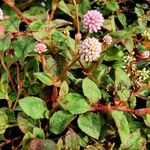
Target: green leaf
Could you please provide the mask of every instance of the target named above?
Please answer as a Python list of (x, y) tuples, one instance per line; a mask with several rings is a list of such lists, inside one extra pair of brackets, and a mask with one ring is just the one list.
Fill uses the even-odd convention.
[(36, 31), (40, 29), (42, 27), (43, 23), (40, 21), (33, 21), (29, 26), (29, 31)]
[(129, 96), (130, 98), (130, 92), (131, 94), (130, 90), (126, 89), (120, 89), (122, 90), (118, 90), (117, 93), (119, 97), (121, 100), (126, 100), (124, 101), (128, 100)]
[(118, 67), (115, 72), (115, 86), (117, 93), (121, 100), (127, 101), (130, 95), (130, 89), (129, 91), (131, 84), (131, 82), (128, 76), (122, 69)]
[(67, 38), (63, 33), (57, 30), (55, 30), (52, 34), (52, 39), (57, 42), (64, 42)]
[(143, 17), (143, 16), (145, 13), (143, 9), (141, 8), (139, 8), (135, 7), (135, 13), (136, 13), (138, 17)]
[(34, 52), (35, 45), (35, 41), (33, 37), (18, 37), (17, 39), (12, 42), (11, 43), (11, 48), (14, 49), (15, 56), (19, 59), (22, 60), (26, 59), (24, 58), (28, 56), (33, 52)]
[(44, 113), (47, 109), (45, 102), (41, 99), (36, 97), (31, 96), (27, 96), (29, 97), (26, 97), (22, 99), (19, 100), (19, 104), (22, 109), (24, 112), (26, 114), (34, 119), (37, 119), (44, 118)]
[(89, 143), (89, 139), (88, 136), (82, 133), (80, 133), (78, 134), (80, 139), (79, 138), (80, 146), (85, 147), (87, 147)]
[(76, 93), (70, 93), (68, 94), (60, 100), (60, 104), (64, 109), (69, 111), (73, 114), (77, 114), (84, 113), (90, 110), (90, 106), (89, 106), (84, 98), (80, 95)]
[(124, 45), (129, 52), (132, 52), (134, 47), (133, 39), (130, 37), (127, 38), (122, 41)]
[(118, 60), (118, 61), (123, 59), (124, 53), (122, 51), (115, 47), (110, 47), (112, 48), (108, 48), (106, 51), (106, 54), (104, 58), (107, 62), (108, 61)]
[(71, 25), (72, 23), (63, 19), (56, 19), (54, 20), (49, 23), (49, 27), (53, 29), (56, 28), (68, 25)]
[(19, 26), (21, 21), (19, 17), (17, 16), (11, 16), (10, 18), (2, 21), (2, 23), (5, 27), (5, 31), (8, 32), (19, 32)]
[(33, 119), (26, 115), (22, 112), (23, 113), (19, 113), (17, 118), (17, 122), (20, 129), (23, 133), (30, 132), (32, 132), (34, 127), (37, 125), (37, 121), (33, 120)]
[(33, 74), (43, 83), (49, 86), (53, 85), (52, 84), (52, 81), (51, 80), (47, 75), (46, 73), (42, 72), (38, 72)]
[(3, 91), (0, 90), (0, 99), (5, 99), (5, 93), (4, 95)]
[(115, 72), (115, 86), (117, 87), (121, 85), (119, 84), (122, 84), (128, 88), (130, 88), (131, 84), (131, 82), (128, 76), (121, 68), (117, 68)]
[(57, 69), (58, 65), (54, 59), (53, 59), (51, 55), (47, 55), (47, 57), (45, 57), (46, 65), (47, 71), (46, 69), (46, 74), (48, 74), (48, 75), (52, 80), (57, 78), (58, 72), (58, 67)]
[(98, 102), (101, 97), (101, 95), (100, 91), (98, 87), (93, 81), (88, 78), (84, 78), (86, 79), (83, 79), (82, 86), (83, 92), (84, 94), (88, 99), (91, 104)]
[(89, 0), (82, 0), (80, 3), (79, 7), (80, 9), (79, 8), (80, 14), (82, 16), (87, 13), (87, 11), (91, 9), (90, 2)]
[(72, 15), (66, 3), (62, 0), (61, 0), (58, 5), (59, 6), (59, 10), (60, 9), (65, 13), (72, 17)]
[(121, 144), (120, 148), (118, 149), (121, 150), (145, 150), (146, 148), (146, 139), (143, 138), (139, 130), (136, 130), (136, 131), (130, 134), (130, 139), (129, 137), (127, 145)]
[(9, 48), (11, 41), (10, 34), (9, 33), (5, 35), (0, 35), (0, 51), (6, 52), (5, 51)]
[(54, 134), (58, 134), (62, 133), (65, 129), (70, 123), (74, 118), (75, 117), (71, 114), (67, 112), (63, 111), (58, 111), (57, 113), (56, 111), (50, 119), (50, 131), (54, 133)]
[(109, 10), (113, 11), (113, 12), (118, 10), (119, 8), (118, 2), (115, 1), (117, 0), (110, 0), (107, 4), (107, 6), (106, 6)]
[(34, 127), (33, 130), (33, 135), (38, 138), (40, 139), (44, 139), (45, 137), (45, 135), (43, 129), (36, 127)]
[(113, 110), (111, 113), (112, 116), (115, 122), (118, 129), (119, 134), (121, 141), (123, 145), (128, 145), (128, 142), (130, 138), (130, 131), (128, 122), (124, 114), (125, 113), (121, 111), (117, 111)]
[(8, 122), (9, 124), (8, 117), (7, 116), (4, 112), (0, 111), (0, 134), (4, 134), (6, 129), (8, 128)]
[(132, 108), (133, 110), (136, 106), (136, 101), (137, 103), (136, 96), (130, 96), (129, 102), (131, 110)]
[(44, 8), (40, 6), (39, 7), (37, 6), (33, 6), (35, 7), (30, 7), (30, 9), (25, 11), (24, 14), (27, 18), (33, 19), (34, 18), (36, 20), (46, 20), (46, 12), (45, 8)]
[(29, 146), (29, 141), (30, 141), (34, 138), (36, 137), (30, 132), (26, 132), (24, 136), (22, 141), (22, 145), (24, 150), (29, 150), (30, 149)]
[(66, 133), (65, 142), (65, 149), (72, 150), (79, 150), (80, 148), (79, 140), (79, 136), (71, 129)]
[[(149, 128), (150, 126), (150, 114), (145, 114), (143, 117), (145, 123)], [(147, 101), (147, 107), (150, 107), (150, 101)]]
[(17, 14), (15, 10), (13, 10), (10, 6), (3, 4), (5, 5), (2, 5), (1, 9), (3, 10), (4, 16), (9, 16), (9, 18), (7, 19), (1, 20), (1, 24), (4, 25), (6, 33), (7, 32), (19, 32), (19, 27), (21, 20), (19, 16)]
[(6, 73), (7, 72), (3, 72), (1, 76), (0, 83), (0, 90), (2, 95), (0, 96), (4, 96), (4, 99), (9, 100), (8, 93), (8, 86), (9, 88), (8, 83), (8, 77)]
[(78, 125), (80, 129), (88, 135), (96, 139), (99, 139), (101, 128), (101, 118), (99, 114), (95, 114), (95, 113), (90, 112), (79, 116), (78, 121)]
[(111, 20), (109, 20), (105, 19), (103, 25), (103, 27), (109, 31), (112, 31), (112, 27)]
[(125, 14), (121, 13), (117, 13), (119, 14), (117, 16), (120, 22), (124, 28), (127, 26), (126, 18)]
[(61, 136), (61, 139), (60, 137), (57, 143), (57, 150), (60, 150), (65, 149), (64, 146), (63, 140)]
[(68, 94), (69, 89), (68, 85), (66, 81), (63, 81), (63, 82), (60, 87), (59, 93), (59, 97), (62, 97)]

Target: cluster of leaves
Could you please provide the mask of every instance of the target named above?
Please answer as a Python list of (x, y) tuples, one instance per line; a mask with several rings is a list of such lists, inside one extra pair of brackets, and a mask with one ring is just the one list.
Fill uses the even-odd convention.
[[(0, 148), (5, 149), (29, 149), (34, 150), (38, 149), (43, 150), (64, 150), (62, 149), (77, 150), (81, 149), (90, 150), (110, 150), (114, 149), (127, 150), (142, 150), (150, 148), (150, 111), (149, 107), (150, 82), (148, 78), (139, 85), (134, 82), (136, 78), (136, 74), (128, 76), (124, 66), (126, 67), (125, 56), (134, 52), (138, 57), (134, 61), (140, 71), (144, 68), (148, 69), (150, 64), (150, 58), (144, 59), (140, 57), (142, 53), (149, 50), (150, 30), (149, 32), (150, 18), (149, 3), (145, 1), (131, 0), (71, 0), (38, 0), (22, 1), (5, 0), (0, 4), (4, 14), (4, 19), (0, 21), (0, 28), (6, 33), (0, 35), (0, 133)], [(79, 60), (78, 53), (79, 46), (89, 33), (82, 27), (82, 19), (85, 13), (92, 9), (99, 10), (103, 15), (105, 19), (103, 29), (96, 33), (89, 34), (101, 41), (103, 36), (108, 33), (112, 36), (113, 40), (112, 44), (104, 46), (103, 52), (97, 61), (90, 63)], [(41, 55), (37, 54), (34, 50), (36, 42), (41, 42), (47, 45), (48, 51)], [(75, 39), (75, 35), (80, 32), (82, 36), (81, 40)], [(130, 65), (127, 70), (130, 74)]]

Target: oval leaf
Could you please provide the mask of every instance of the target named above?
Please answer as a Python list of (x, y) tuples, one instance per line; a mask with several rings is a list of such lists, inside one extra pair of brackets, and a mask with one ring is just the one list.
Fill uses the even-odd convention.
[(82, 87), (84, 95), (89, 99), (90, 103), (94, 103), (98, 102), (101, 97), (101, 95), (100, 91), (98, 87), (93, 81), (88, 78), (85, 78), (82, 83)]
[(124, 112), (118, 111), (113, 110), (111, 113), (112, 116), (115, 122), (118, 129), (119, 134), (122, 144), (127, 145), (128, 145), (128, 141), (130, 137), (130, 131), (128, 122), (124, 114), (122, 113)]
[(59, 111), (55, 113), (54, 113), (52, 117), (50, 119), (50, 131), (54, 133), (54, 134), (58, 134), (64, 131), (64, 130), (74, 118), (75, 117), (71, 114), (63, 111)]
[(17, 121), (18, 125), (20, 129), (23, 133), (30, 132), (32, 132), (33, 128), (37, 125), (37, 121), (24, 114), (23, 112), (22, 112), (18, 114)]
[(47, 73), (42, 72), (38, 72), (33, 74), (43, 83), (49, 86), (53, 85), (52, 84), (52, 82), (51, 79), (45, 74)]
[(0, 111), (0, 134), (6, 133), (5, 132), (5, 131), (8, 126), (9, 120), (8, 122), (8, 117), (4, 112)]
[(22, 109), (24, 112), (26, 114), (34, 119), (37, 119), (44, 118), (44, 113), (47, 109), (45, 102), (41, 99), (36, 97), (35, 97), (30, 96), (26, 97), (22, 99), (19, 100), (19, 104)]
[(0, 38), (0, 51), (5, 51), (9, 48), (11, 41), (10, 34), (5, 34), (7, 35), (1, 35)]
[(70, 93), (68, 94), (60, 100), (60, 104), (64, 109), (69, 111), (73, 114), (77, 114), (84, 113), (90, 110), (90, 106), (89, 106), (84, 98), (80, 95), (76, 93)]
[(79, 116), (78, 121), (78, 125), (81, 130), (90, 136), (96, 139), (98, 139), (100, 134), (101, 128), (101, 119), (99, 115), (91, 112), (89, 113), (87, 113)]

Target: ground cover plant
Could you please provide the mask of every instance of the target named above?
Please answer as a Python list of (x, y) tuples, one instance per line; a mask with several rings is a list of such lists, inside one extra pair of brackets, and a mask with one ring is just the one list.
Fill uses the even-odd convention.
[(0, 5), (0, 150), (7, 150), (83, 150), (150, 150), (150, 100), (150, 35), (150, 0), (48, 0), (1, 0)]

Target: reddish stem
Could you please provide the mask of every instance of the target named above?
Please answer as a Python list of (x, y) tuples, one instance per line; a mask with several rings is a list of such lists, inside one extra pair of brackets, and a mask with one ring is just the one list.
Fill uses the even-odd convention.
[(132, 96), (139, 96), (141, 93), (150, 89), (150, 87), (145, 87), (147, 88), (144, 88), (136, 92), (132, 93)]
[(22, 90), (22, 86), (23, 84), (21, 79), (20, 81), (20, 74), (19, 69), (19, 65), (16, 63), (17, 76), (18, 88), (18, 92), (16, 100), (12, 109), (16, 109), (14, 108), (16, 107), (19, 100), (20, 95)]
[(32, 36), (32, 33), (28, 32), (17, 32), (15, 33), (11, 33), (11, 39), (13, 39), (19, 36)]
[(47, 21), (51, 22), (53, 20), (55, 12), (58, 7), (58, 5), (59, 1), (57, 0), (53, 0), (52, 9), (49, 20)]
[(146, 114), (150, 114), (150, 108), (145, 108), (137, 109), (133, 110), (135, 109), (130, 109), (124, 106), (104, 106), (102, 105), (98, 107), (97, 106), (95, 107), (91, 107), (91, 111), (100, 111), (107, 112), (112, 110), (116, 110), (121, 111), (132, 113), (139, 116), (142, 115)]
[(9, 1), (5, 0), (1, 0), (8, 5), (17, 12), (17, 13), (26, 24), (29, 25), (30, 23), (28, 20), (19, 9), (20, 8), (17, 8), (14, 4), (14, 2)]

